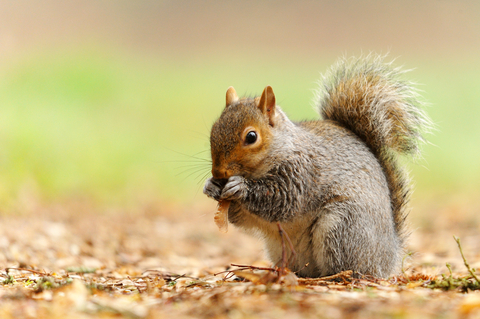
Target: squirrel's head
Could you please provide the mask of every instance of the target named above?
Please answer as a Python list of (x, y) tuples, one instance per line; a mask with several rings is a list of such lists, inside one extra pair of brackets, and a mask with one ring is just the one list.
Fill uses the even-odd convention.
[(254, 98), (245, 98), (239, 99), (233, 86), (227, 89), (226, 96), (226, 106), (220, 117), (212, 127), (210, 139), (212, 162), (212, 174), (215, 179), (227, 179), (231, 176), (237, 175), (241, 175), (245, 177), (253, 177), (261, 171), (271, 143), (273, 133), (272, 129), (276, 126), (277, 122), (275, 96), (271, 87), (267, 86), (260, 97)]

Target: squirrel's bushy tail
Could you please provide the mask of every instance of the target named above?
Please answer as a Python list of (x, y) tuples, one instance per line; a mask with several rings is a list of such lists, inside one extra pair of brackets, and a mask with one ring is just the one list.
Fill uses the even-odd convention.
[(419, 153), (419, 146), (424, 140), (420, 133), (431, 127), (430, 121), (422, 109), (418, 93), (409, 82), (401, 80), (400, 76), (406, 71), (392, 67), (391, 63), (385, 63), (383, 56), (371, 56), (355, 59), (340, 59), (323, 77), (323, 82), (318, 92), (320, 112), (323, 119), (334, 121), (353, 132), (365, 142), (379, 160), (384, 169), (390, 189), (392, 206), (397, 234), (404, 234), (405, 205), (408, 201), (409, 192), (408, 177), (399, 166), (395, 160), (394, 153), (410, 155), (415, 155)]

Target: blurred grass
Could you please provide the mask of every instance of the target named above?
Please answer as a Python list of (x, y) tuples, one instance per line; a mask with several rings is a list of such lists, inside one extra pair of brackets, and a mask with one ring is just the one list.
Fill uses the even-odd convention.
[[(325, 58), (288, 61), (258, 55), (254, 57), (230, 56), (220, 59), (194, 57), (159, 57), (102, 48), (93, 47), (89, 49), (34, 52), (4, 62), (0, 69), (0, 201), (5, 205), (11, 204), (26, 189), (47, 200), (84, 196), (103, 202), (122, 202), (129, 198), (194, 200), (201, 189), (204, 175), (209, 173), (208, 162), (188, 156), (194, 154), (207, 161), (209, 128), (223, 107), (225, 90), (230, 85), (235, 86), (239, 94), (258, 95), (266, 84), (274, 87), (279, 103), (294, 120), (316, 117), (311, 99), (319, 76), (334, 60)], [(417, 67), (409, 76), (420, 83), (426, 100), (432, 105), (427, 109), (439, 130), (427, 138), (433, 143), (425, 147), (424, 159), (411, 166), (417, 186), (417, 197), (424, 194), (480, 190), (480, 142), (480, 127), (477, 123), (480, 113), (480, 81), (478, 77), (480, 64), (453, 60), (440, 62), (415, 60), (401, 61), (408, 67)]]
[(480, 115), (480, 79), (478, 75), (480, 71), (480, 64), (477, 58), (467, 59), (453, 57), (449, 60), (431, 59), (427, 61), (409, 63), (418, 68), (411, 73), (416, 81), (422, 84), (418, 86), (423, 92), (425, 100), (431, 105), (426, 109), (436, 125), (436, 130), (426, 136), (431, 144), (424, 147), (423, 158), (411, 166), (420, 196), (424, 193), (436, 194), (436, 196), (451, 195), (455, 193), (477, 197), (480, 190), (480, 126), (478, 122)]

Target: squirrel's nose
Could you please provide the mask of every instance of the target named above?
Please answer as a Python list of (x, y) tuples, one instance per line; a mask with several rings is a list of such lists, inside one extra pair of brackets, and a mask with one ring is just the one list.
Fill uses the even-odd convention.
[(228, 174), (229, 175), (227, 170), (223, 168), (213, 168), (212, 170), (212, 174), (215, 179), (227, 179), (229, 178)]
[(227, 174), (227, 171), (225, 169), (221, 168), (213, 168), (212, 171), (213, 178), (218, 179), (222, 179), (226, 178)]

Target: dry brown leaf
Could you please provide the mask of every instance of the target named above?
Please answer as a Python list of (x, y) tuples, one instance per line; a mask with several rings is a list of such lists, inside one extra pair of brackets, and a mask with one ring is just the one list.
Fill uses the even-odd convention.
[(228, 210), (230, 205), (230, 201), (226, 200), (220, 200), (218, 203), (217, 211), (214, 216), (214, 221), (220, 231), (225, 233), (228, 232)]
[(290, 287), (297, 286), (298, 284), (298, 278), (293, 272), (289, 271), (288, 271), (286, 275), (282, 276), (281, 281), (284, 285)]
[(248, 271), (243, 271), (239, 270), (237, 271), (233, 271), (233, 272), (236, 276), (240, 278), (245, 279), (255, 284), (260, 283), (261, 280), (263, 276), (264, 276), (268, 273), (267, 272), (263, 273), (255, 273)]
[(410, 289), (423, 286), (424, 284), (425, 283), (421, 281), (419, 282), (411, 282), (406, 285), (406, 287)]

